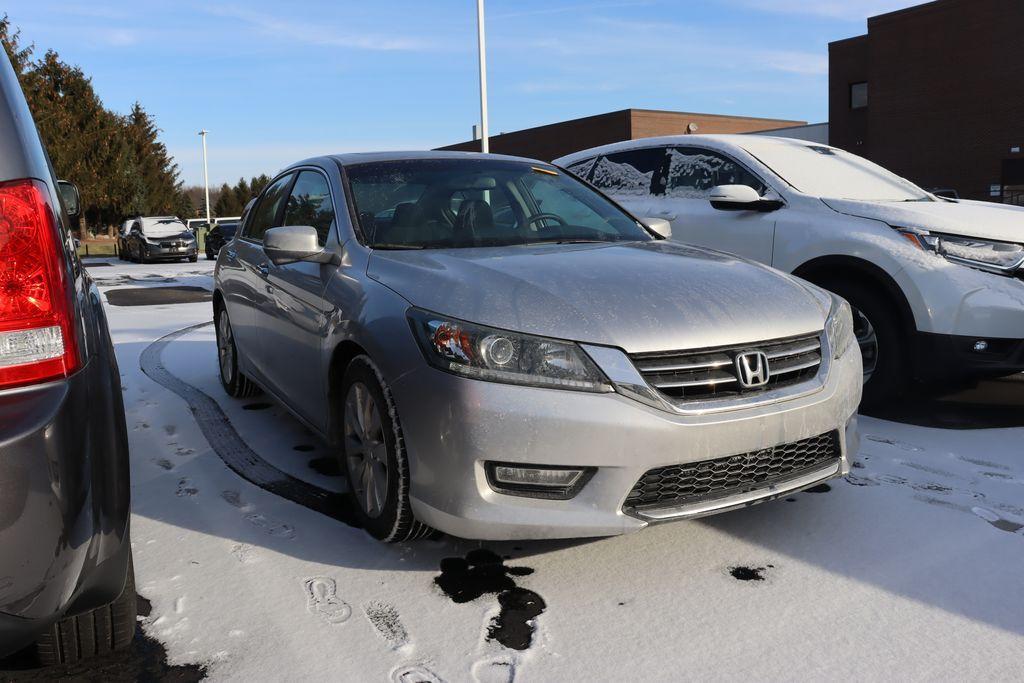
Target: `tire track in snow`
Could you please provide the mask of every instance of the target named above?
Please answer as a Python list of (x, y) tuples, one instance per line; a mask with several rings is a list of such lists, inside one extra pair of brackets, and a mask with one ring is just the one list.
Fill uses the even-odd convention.
[(253, 451), (234, 428), (229, 419), (215, 400), (204, 392), (179, 378), (169, 371), (163, 363), (161, 355), (167, 346), (186, 334), (214, 324), (210, 320), (172, 332), (151, 343), (140, 355), (140, 368), (149, 378), (182, 398), (188, 405), (199, 428), (215, 453), (234, 472), (251, 483), (269, 492), (327, 516), (357, 527), (345, 496), (298, 479), (280, 470)]

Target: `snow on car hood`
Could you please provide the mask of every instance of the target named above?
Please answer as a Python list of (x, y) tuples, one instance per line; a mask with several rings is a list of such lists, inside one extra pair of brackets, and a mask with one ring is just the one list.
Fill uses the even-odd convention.
[(824, 203), (839, 213), (881, 221), (900, 227), (917, 227), (936, 232), (1010, 242), (1024, 242), (1024, 208), (984, 202), (876, 202), (823, 198)]
[(373, 251), (367, 275), (395, 291), (416, 306), (451, 317), (514, 331), (617, 347), (633, 353), (744, 344), (822, 331), (831, 303), (827, 294), (780, 272), (730, 256), (685, 245), (660, 241), (622, 244), (546, 245), (473, 249)]

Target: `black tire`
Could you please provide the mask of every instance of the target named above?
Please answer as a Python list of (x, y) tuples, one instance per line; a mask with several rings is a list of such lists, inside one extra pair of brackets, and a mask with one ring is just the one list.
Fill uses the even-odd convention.
[(847, 300), (853, 309), (855, 332), (860, 333), (865, 322), (873, 328), (877, 341), (877, 354), (873, 371), (865, 383), (861, 406), (865, 408), (879, 407), (893, 402), (910, 391), (912, 382), (910, 351), (906, 343), (908, 338), (896, 309), (888, 296), (878, 288), (864, 283), (844, 279), (820, 283), (826, 288)]
[[(259, 393), (259, 388), (251, 380), (238, 370), (238, 351), (233, 338), (233, 333), (226, 309), (217, 307), (215, 326), (217, 341), (219, 374), (222, 385), (228, 395), (237, 398), (247, 398)], [(224, 355), (229, 347), (230, 353), (226, 356)]]
[(113, 602), (80, 615), (64, 618), (52, 625), (35, 643), (35, 654), (41, 666), (71, 665), (90, 658), (100, 656), (128, 648), (134, 639), (137, 616), (136, 593), (133, 565), (130, 560), (124, 588), (120, 596)]
[[(425, 537), (433, 533), (433, 529), (417, 520), (411, 508), (409, 497), (409, 470), (401, 424), (390, 392), (372, 361), (364, 354), (353, 359), (345, 371), (335, 409), (341, 430), (341, 441), (338, 451), (339, 465), (348, 480), (348, 488), (354, 512), (363, 527), (375, 538), (386, 543), (402, 542)], [(386, 496), (378, 515), (371, 515), (357, 493), (358, 485), (354, 482), (347, 451), (353, 441), (349, 436), (349, 424), (347, 420), (346, 401), (354, 385), (363, 385), (378, 407), (380, 427), (379, 434), (385, 447), (387, 462), (387, 479)]]
[(192, 263), (196, 263), (198, 260), (198, 255), (195, 255), (188, 258), (188, 262)]

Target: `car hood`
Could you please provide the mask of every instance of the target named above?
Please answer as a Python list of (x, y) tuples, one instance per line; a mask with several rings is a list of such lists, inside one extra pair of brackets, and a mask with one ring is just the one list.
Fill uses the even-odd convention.
[(827, 293), (778, 271), (725, 254), (661, 241), (618, 244), (546, 245), (472, 249), (373, 251), (368, 266), (368, 275), (398, 293), (415, 306), (458, 319), (530, 334), (619, 347), (631, 353), (738, 345), (822, 331), (831, 304)]
[(836, 199), (821, 199), (833, 210), (844, 214), (883, 221), (891, 225), (902, 227), (917, 227), (936, 232), (1001, 241), (1024, 242), (1024, 209), (986, 202), (871, 202)]

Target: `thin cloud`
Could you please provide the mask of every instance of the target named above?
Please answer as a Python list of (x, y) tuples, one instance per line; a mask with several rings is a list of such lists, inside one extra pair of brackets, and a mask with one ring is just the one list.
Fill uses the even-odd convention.
[(920, 4), (922, 0), (820, 0), (816, 1), (800, 0), (733, 0), (733, 4), (764, 12), (792, 14), (850, 21), (864, 20), (868, 17)]
[(575, 4), (531, 10), (490, 14), (485, 15), (487, 19), (504, 19), (543, 15), (559, 14), (571, 12), (576, 12), (648, 6), (654, 4), (652, 0), (637, 0), (632, 2), (618, 2)]
[(336, 27), (299, 22), (234, 6), (207, 7), (203, 10), (211, 15), (238, 20), (263, 35), (284, 40), (294, 40), (317, 45), (376, 51), (420, 51), (436, 49), (436, 44), (422, 39), (364, 32), (348, 33)]

